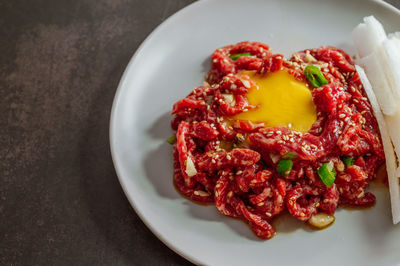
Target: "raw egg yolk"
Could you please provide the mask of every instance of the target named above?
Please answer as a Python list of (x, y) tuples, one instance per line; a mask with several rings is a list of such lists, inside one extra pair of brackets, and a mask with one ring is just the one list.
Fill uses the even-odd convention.
[(316, 109), (312, 99), (311, 90), (307, 87), (305, 83), (297, 80), (285, 70), (264, 74), (258, 74), (254, 71), (244, 71), (239, 74), (248, 76), (258, 87), (251, 87), (246, 94), (249, 104), (259, 106), (255, 109), (251, 109), (234, 116), (233, 118), (239, 120), (248, 120), (257, 123), (264, 122), (266, 127), (283, 126), (303, 133), (309, 131), (316, 118)]

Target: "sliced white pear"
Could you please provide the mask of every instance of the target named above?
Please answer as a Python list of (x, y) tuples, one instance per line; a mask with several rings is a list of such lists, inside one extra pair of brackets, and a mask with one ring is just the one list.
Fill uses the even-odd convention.
[(382, 113), (376, 97), (372, 88), (371, 84), (368, 79), (364, 71), (360, 66), (356, 66), (356, 69), (363, 85), (372, 107), (377, 120), (382, 139), (386, 160), (386, 167), (388, 175), (390, 196), (391, 200), (392, 215), (393, 223), (396, 224), (400, 221), (400, 202), (399, 185), (399, 181), (397, 173), (397, 161), (389, 134), (387, 124), (385, 117)]
[(359, 59), (357, 63), (364, 68), (366, 72), (374, 90), (376, 97), (381, 108), (383, 113), (387, 115), (394, 115), (398, 108), (398, 102), (394, 96), (390, 87), (388, 81), (385, 77), (386, 75), (384, 70), (381, 65), (380, 52), (378, 55), (378, 49), (369, 55)]
[(380, 56), (380, 62), (383, 69), (390, 88), (394, 97), (395, 97), (397, 101), (400, 101), (400, 50), (396, 43), (395, 39), (388, 39), (383, 41), (381, 46), (377, 49)]
[(364, 23), (361, 23), (353, 30), (352, 35), (353, 41), (360, 57), (366, 56), (372, 53), (375, 49), (378, 46), (387, 38), (385, 31), (382, 25), (376, 18), (372, 16), (364, 17)]

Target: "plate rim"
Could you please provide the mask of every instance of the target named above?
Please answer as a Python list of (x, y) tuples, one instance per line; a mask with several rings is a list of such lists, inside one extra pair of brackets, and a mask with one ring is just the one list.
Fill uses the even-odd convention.
[[(128, 74), (134, 66), (136, 60), (146, 46), (158, 32), (172, 23), (175, 18), (195, 8), (199, 5), (206, 5), (210, 2), (220, 1), (218, 0), (198, 0), (178, 10), (167, 18), (153, 29), (147, 37), (143, 40), (134, 53), (127, 64), (118, 84), (114, 97), (110, 114), (109, 123), (109, 136), (110, 148), (112, 160), (117, 177), (122, 189), (132, 208), (146, 226), (160, 241), (173, 251), (190, 262), (197, 265), (204, 263), (197, 258), (187, 253), (174, 245), (167, 239), (163, 237), (161, 233), (158, 232), (158, 229), (152, 226), (138, 209), (137, 205), (129, 193), (125, 182), (119, 169), (119, 163), (116, 159), (117, 155), (115, 140), (115, 133), (118, 120), (116, 115), (119, 102), (126, 83), (127, 82)], [(400, 9), (398, 9), (389, 3), (382, 0), (368, 0), (365, 2), (373, 2), (395, 13), (400, 17)]]

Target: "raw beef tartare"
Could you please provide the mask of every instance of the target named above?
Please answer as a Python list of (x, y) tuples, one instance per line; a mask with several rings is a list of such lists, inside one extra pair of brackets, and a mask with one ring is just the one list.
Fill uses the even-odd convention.
[(203, 85), (196, 88), (185, 98), (174, 103), (172, 127), (176, 132), (169, 140), (174, 149), (174, 184), (184, 196), (199, 202), (214, 202), (219, 212), (225, 215), (242, 219), (248, 223), (257, 236), (264, 239), (271, 238), (276, 233), (270, 222), (284, 211), (302, 221), (311, 221), (320, 215), (325, 218), (333, 215), (338, 205), (371, 206), (375, 203), (375, 196), (366, 190), (377, 169), (385, 160), (377, 123), (352, 59), (343, 51), (334, 47), (324, 47), (296, 52), (288, 60), (282, 55), (273, 53), (267, 45), (257, 42), (241, 42), (215, 50), (211, 57), (212, 66)]

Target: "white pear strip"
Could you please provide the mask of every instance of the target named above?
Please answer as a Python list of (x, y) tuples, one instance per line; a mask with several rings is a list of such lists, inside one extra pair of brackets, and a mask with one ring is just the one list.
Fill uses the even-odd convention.
[(357, 63), (362, 66), (365, 70), (374, 90), (376, 97), (381, 108), (383, 113), (387, 115), (393, 115), (397, 111), (398, 107), (398, 103), (396, 99), (393, 95), (392, 91), (386, 78), (384, 77), (386, 76), (384, 70), (381, 66), (381, 55), (378, 55), (379, 49), (378, 49), (369, 55), (358, 60), (357, 59)]
[(400, 53), (400, 32), (396, 32), (389, 34), (389, 38), (394, 44), (397, 49), (398, 53)]
[(393, 94), (397, 101), (400, 101), (400, 50), (397, 46), (396, 41), (392, 39), (388, 39), (382, 42), (382, 46), (377, 49), (382, 50), (381, 54), (383, 54), (380, 58), (382, 66), (386, 75), (386, 77)]
[(361, 67), (357, 66), (356, 65), (356, 69), (363, 85), (372, 107), (377, 120), (381, 135), (386, 159), (386, 167), (388, 175), (390, 196), (391, 200), (392, 215), (393, 223), (396, 224), (400, 221), (400, 203), (399, 184), (399, 180), (396, 174), (397, 163), (396, 158), (390, 138), (388, 132), (384, 116), (381, 111), (376, 97), (369, 81), (364, 71)]
[[(394, 115), (390, 116), (385, 116), (385, 120), (387, 125), (387, 129), (396, 154), (398, 158), (400, 154), (400, 109), (398, 109), (396, 113)], [(398, 169), (396, 174), (399, 178), (400, 169)]]
[(360, 23), (352, 32), (352, 38), (356, 48), (357, 48), (359, 57), (363, 57), (372, 53), (375, 49), (378, 46), (387, 38), (385, 31), (381, 23), (372, 16), (367, 16), (369, 17), (364, 17), (364, 23)]

